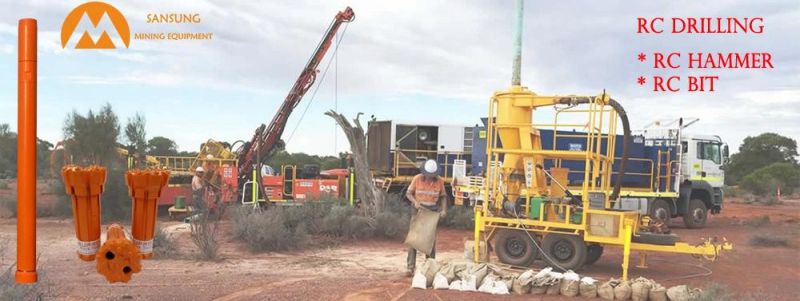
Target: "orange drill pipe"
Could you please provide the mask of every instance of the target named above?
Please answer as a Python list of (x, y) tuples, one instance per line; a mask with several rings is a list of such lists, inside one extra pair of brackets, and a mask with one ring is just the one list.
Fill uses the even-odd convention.
[(100, 195), (103, 190), (106, 177), (106, 168), (98, 166), (92, 166), (85, 168), (70, 165), (62, 168), (62, 177), (64, 181), (66, 192), (72, 198), (73, 217), (73, 221), (78, 242), (78, 249), (77, 253), (80, 259), (87, 261), (91, 261), (95, 259), (95, 255), (100, 247), (100, 227), (101, 223), (100, 202)]
[(108, 227), (106, 241), (102, 246), (99, 251), (96, 262), (96, 270), (106, 278), (108, 282), (123, 282), (127, 283), (131, 278), (133, 274), (141, 271), (141, 256), (138, 249), (126, 236), (124, 231), (124, 227), (118, 224), (113, 224)]
[(153, 254), (153, 242), (155, 230), (155, 224), (157, 216), (157, 204), (163, 187), (167, 185), (169, 176), (169, 171), (151, 170), (134, 170), (126, 172), (125, 176), (131, 198), (133, 199), (132, 208), (132, 224), (131, 229), (132, 239), (135, 245), (139, 248), (142, 258), (147, 259), (152, 258)]
[(36, 86), (37, 74), (37, 21), (33, 19), (20, 19), (18, 31), (18, 144), (17, 176), (18, 180), (17, 195), (17, 267), (15, 278), (17, 283), (33, 283), (37, 282), (36, 263), (36, 157), (37, 135), (36, 123), (37, 115), (37, 90)]

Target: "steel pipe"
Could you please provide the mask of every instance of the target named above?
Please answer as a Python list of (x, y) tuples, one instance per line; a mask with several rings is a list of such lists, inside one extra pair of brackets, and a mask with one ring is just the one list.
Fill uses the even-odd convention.
[(36, 263), (36, 174), (37, 122), (37, 90), (36, 86), (37, 74), (37, 22), (34, 18), (19, 19), (18, 36), (18, 104), (17, 177), (18, 181), (17, 190), (17, 269), (15, 277), (17, 283), (33, 283), (37, 282)]

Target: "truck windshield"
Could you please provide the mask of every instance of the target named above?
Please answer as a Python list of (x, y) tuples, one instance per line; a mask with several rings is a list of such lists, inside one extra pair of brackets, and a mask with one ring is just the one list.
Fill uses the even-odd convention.
[(698, 150), (697, 155), (697, 159), (710, 160), (717, 164), (721, 164), (722, 162), (721, 157), (720, 144), (716, 143), (704, 142), (698, 142), (697, 145)]

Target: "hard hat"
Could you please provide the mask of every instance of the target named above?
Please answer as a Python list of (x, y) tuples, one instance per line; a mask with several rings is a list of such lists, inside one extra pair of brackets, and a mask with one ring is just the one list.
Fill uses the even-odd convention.
[(206, 159), (210, 160), (215, 158), (214, 157), (212, 154), (209, 154), (206, 156)]
[(201, 167), (197, 167), (195, 171), (198, 172), (204, 172), (204, 169)]
[(423, 173), (433, 175), (437, 173), (438, 169), (438, 164), (435, 160), (431, 159), (428, 159), (423, 165)]

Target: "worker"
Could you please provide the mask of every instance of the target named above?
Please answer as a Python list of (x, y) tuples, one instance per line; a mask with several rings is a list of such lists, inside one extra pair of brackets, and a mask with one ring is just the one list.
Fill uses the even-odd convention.
[(204, 200), (205, 182), (204, 178), (205, 170), (201, 167), (197, 167), (195, 171), (195, 175), (193, 176), (191, 184), (193, 201), (196, 210), (203, 212), (207, 207)]
[[(447, 198), (444, 186), (444, 180), (438, 176), (438, 163), (432, 159), (425, 161), (421, 169), (421, 173), (414, 177), (408, 187), (406, 195), (415, 210), (430, 210), (436, 212), (438, 211), (441, 219), (447, 215)], [(407, 266), (407, 271), (409, 276), (413, 275), (416, 263), (416, 249), (412, 247), (408, 249)], [(435, 241), (430, 255), (425, 258), (435, 258)]]

